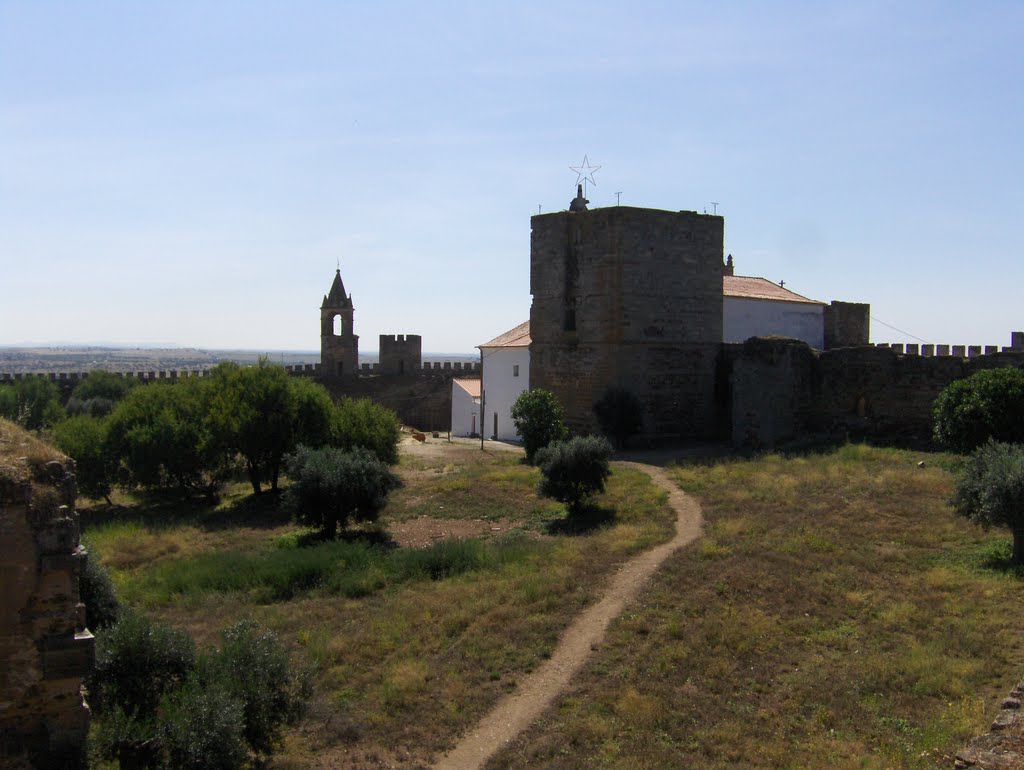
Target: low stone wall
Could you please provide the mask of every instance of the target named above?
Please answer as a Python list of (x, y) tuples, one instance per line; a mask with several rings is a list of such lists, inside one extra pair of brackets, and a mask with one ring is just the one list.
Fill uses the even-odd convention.
[(957, 770), (965, 770), (970, 767), (979, 770), (1019, 770), (1024, 767), (1024, 714), (1021, 710), (1022, 699), (1024, 699), (1024, 680), (1014, 687), (1009, 696), (1003, 701), (1001, 710), (993, 722), (989, 732), (972, 740), (965, 749), (957, 754), (954, 766)]
[(78, 518), (74, 507), (76, 494), (73, 463), (10, 423), (0, 419), (0, 571), (0, 685), (0, 767), (31, 767), (48, 768), (84, 766), (84, 747), (90, 716), (82, 691), (82, 678), (93, 667), (94, 639), (85, 626), (84, 608), (79, 599), (79, 576), (86, 554), (79, 542)]

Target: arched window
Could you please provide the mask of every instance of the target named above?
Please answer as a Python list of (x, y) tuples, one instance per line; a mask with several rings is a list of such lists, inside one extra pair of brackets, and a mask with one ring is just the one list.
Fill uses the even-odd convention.
[(343, 321), (342, 316), (339, 314), (334, 316), (332, 320), (333, 332), (334, 336), (341, 336), (343, 333)]

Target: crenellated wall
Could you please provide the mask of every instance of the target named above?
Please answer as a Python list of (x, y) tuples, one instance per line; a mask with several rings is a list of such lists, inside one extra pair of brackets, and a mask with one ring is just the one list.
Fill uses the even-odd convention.
[(810, 434), (843, 435), (858, 438), (892, 440), (925, 444), (931, 441), (933, 401), (948, 384), (986, 368), (1024, 367), (1024, 348), (968, 355), (910, 355), (893, 346), (860, 346), (817, 352), (799, 341), (781, 338), (753, 338), (742, 345), (732, 358), (726, 374), (731, 392), (731, 438), (736, 445), (769, 446)]
[(8, 421), (0, 420), (0, 567), (0, 713), (0, 767), (20, 767), (84, 767), (84, 745), (91, 717), (82, 692), (82, 677), (93, 668), (94, 645), (79, 598), (79, 578), (86, 554), (79, 542), (78, 518), (75, 508), (76, 489), (73, 463)]

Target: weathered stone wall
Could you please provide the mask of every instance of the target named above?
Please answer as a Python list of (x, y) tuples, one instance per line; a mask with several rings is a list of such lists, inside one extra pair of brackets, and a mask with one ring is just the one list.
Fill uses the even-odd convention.
[(836, 301), (832, 301), (830, 305), (826, 305), (824, 309), (824, 349), (829, 349), (841, 347), (865, 345), (869, 343), (870, 323), (870, 305), (865, 303), (855, 303)]
[(383, 375), (400, 375), (417, 373), (422, 367), (422, 339), (420, 335), (387, 335), (381, 334), (379, 338), (379, 373)]
[(698, 437), (712, 434), (716, 427), (715, 391), (716, 365), (722, 338), (722, 298), (723, 218), (715, 216), (625, 207), (538, 215), (531, 218), (531, 349), (530, 387), (551, 390), (565, 406), (568, 426), (577, 433), (596, 429), (591, 408), (609, 386), (618, 385), (635, 392), (645, 407), (645, 435)]
[(83, 762), (83, 749), (89, 722), (89, 711), (82, 694), (82, 677), (92, 668), (94, 640), (85, 626), (84, 609), (79, 600), (79, 575), (86, 553), (79, 543), (78, 519), (74, 507), (76, 491), (72, 464), (9, 423), (0, 421), (0, 568), (0, 722), (0, 766), (33, 766), (41, 768), (75, 766)]
[(862, 346), (817, 352), (794, 340), (763, 338), (745, 342), (727, 375), (732, 393), (732, 439), (736, 444), (757, 443), (769, 445), (806, 434), (848, 435), (853, 438), (881, 439), (924, 444), (931, 441), (933, 401), (947, 385), (983, 369), (1024, 365), (1024, 351), (1007, 351), (972, 357), (926, 356), (900, 353), (890, 347)]

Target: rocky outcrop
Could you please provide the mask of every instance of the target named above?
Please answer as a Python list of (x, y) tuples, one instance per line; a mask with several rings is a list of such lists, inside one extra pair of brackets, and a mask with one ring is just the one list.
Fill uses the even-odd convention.
[(82, 692), (82, 677), (93, 667), (94, 639), (85, 626), (84, 608), (79, 599), (79, 578), (86, 552), (79, 543), (78, 517), (74, 507), (76, 493), (73, 463), (13, 424), (0, 419), (0, 662), (0, 764), (4, 767), (74, 767), (82, 765), (90, 714)]

